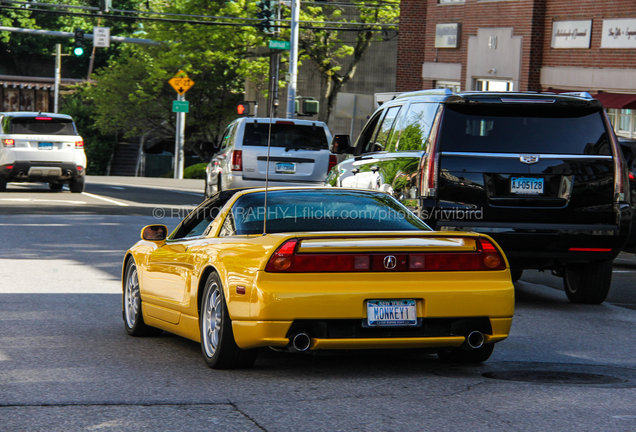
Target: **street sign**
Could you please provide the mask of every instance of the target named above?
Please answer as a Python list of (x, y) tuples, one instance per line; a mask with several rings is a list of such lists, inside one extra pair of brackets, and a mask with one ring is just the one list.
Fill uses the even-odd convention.
[(290, 50), (290, 43), (289, 41), (269, 40), (269, 48), (272, 49), (286, 50)]
[(172, 112), (179, 113), (188, 113), (189, 111), (189, 102), (187, 101), (173, 101), (173, 103)]
[(93, 47), (104, 47), (108, 48), (110, 45), (110, 27), (93, 27)]
[(169, 80), (169, 83), (175, 90), (179, 95), (184, 95), (195, 83), (190, 79), (188, 77), (186, 73), (182, 71), (178, 71), (174, 77)]

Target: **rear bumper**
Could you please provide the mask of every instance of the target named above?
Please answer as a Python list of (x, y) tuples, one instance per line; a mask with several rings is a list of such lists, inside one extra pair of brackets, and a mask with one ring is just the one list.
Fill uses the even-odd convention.
[(45, 162), (17, 161), (12, 164), (0, 166), (0, 176), (11, 182), (62, 182), (71, 180), (83, 175), (83, 167), (79, 171), (77, 164), (70, 162)]
[(614, 259), (622, 249), (629, 235), (629, 217), (618, 225), (545, 224), (505, 224), (489, 222), (474, 222), (441, 221), (437, 223), (437, 229), (448, 230), (469, 230), (489, 235), (499, 244), (505, 253), (511, 268), (520, 269), (557, 269), (567, 264), (584, 263)]
[[(276, 274), (259, 271), (250, 291), (250, 319), (233, 319), (234, 338), (240, 348), (250, 348), (268, 346), (287, 346), (293, 334), (306, 330), (312, 339), (311, 349), (424, 348), (438, 348), (462, 345), (468, 330), (480, 329), (486, 336), (486, 341), (493, 343), (505, 339), (508, 335), (514, 311), (514, 288), (508, 270), (499, 271), (434, 273), (426, 274), (400, 273), (338, 274)], [(420, 326), (406, 328), (366, 328), (366, 301), (370, 299), (415, 299)]]
[[(224, 177), (225, 182), (223, 185), (223, 189), (248, 188), (265, 187), (265, 180), (260, 180), (244, 179), (242, 175), (230, 174)], [(324, 186), (324, 181), (310, 182), (299, 182), (292, 179), (288, 181), (273, 180), (269, 179), (269, 187), (283, 186), (287, 187), (320, 186)]]

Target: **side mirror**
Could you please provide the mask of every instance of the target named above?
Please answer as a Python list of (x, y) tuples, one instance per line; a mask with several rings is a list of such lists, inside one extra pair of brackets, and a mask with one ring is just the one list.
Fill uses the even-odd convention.
[(216, 142), (207, 141), (203, 141), (201, 144), (201, 150), (207, 153), (215, 153), (218, 151), (219, 147), (219, 143), (215, 141)]
[(167, 226), (163, 225), (150, 225), (145, 227), (141, 231), (141, 239), (154, 242), (162, 242), (167, 238), (168, 232)]
[(344, 154), (349, 153), (353, 150), (350, 144), (351, 143), (349, 135), (335, 135), (332, 141), (331, 152), (335, 154)]

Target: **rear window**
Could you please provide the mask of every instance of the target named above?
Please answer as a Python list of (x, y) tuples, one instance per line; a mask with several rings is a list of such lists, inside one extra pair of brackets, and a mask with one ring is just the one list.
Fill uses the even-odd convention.
[[(272, 191), (267, 194), (267, 233), (286, 232), (367, 231), (430, 231), (429, 227), (395, 199), (385, 194), (336, 190), (312, 191)], [(242, 235), (263, 233), (264, 193), (252, 193), (239, 198), (232, 208), (233, 225), (236, 234)]]
[(601, 112), (597, 109), (567, 107), (548, 107), (544, 105), (530, 106), (519, 106), (501, 105), (494, 107), (455, 106), (447, 105), (444, 114), (441, 135), (441, 150), (448, 151), (492, 153), (527, 153), (593, 155), (607, 155), (611, 154)]
[(63, 118), (54, 118), (43, 116), (41, 117), (13, 117), (9, 123), (9, 134), (33, 134), (56, 135), (77, 135), (76, 129), (72, 120)]
[[(310, 125), (282, 124), (271, 124), (271, 147), (295, 148), (312, 149), (328, 149), (329, 145), (325, 131), (323, 127)], [(253, 146), (266, 147), (268, 144), (269, 128), (269, 123), (246, 123), (245, 128), (245, 133), (243, 141), (243, 146)]]

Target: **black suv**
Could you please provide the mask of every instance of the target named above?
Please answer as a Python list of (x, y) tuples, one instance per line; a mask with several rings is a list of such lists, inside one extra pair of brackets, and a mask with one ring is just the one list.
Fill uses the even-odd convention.
[(430, 90), (403, 94), (383, 105), (373, 114), (353, 147), (349, 146), (349, 136), (335, 136), (332, 152), (352, 155), (333, 168), (325, 183), (332, 186), (376, 189), (391, 193), (416, 210), (431, 227), (438, 230), (470, 230), (489, 234), (502, 246), (509, 260), (514, 281), (520, 277), (524, 269), (552, 270), (553, 274), (563, 277), (566, 294), (571, 302), (597, 304), (606, 300), (612, 280), (612, 261), (620, 251), (629, 235), (631, 218), (630, 195), (626, 167), (618, 142), (601, 104), (586, 93), (553, 94), (549, 93), (515, 93), (471, 92), (453, 93), (447, 90)]

